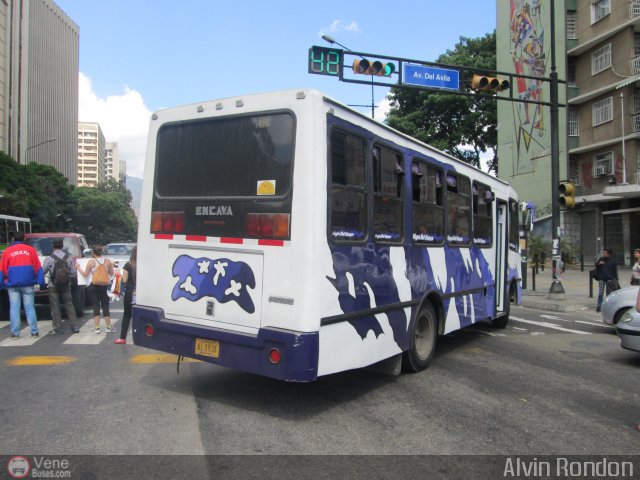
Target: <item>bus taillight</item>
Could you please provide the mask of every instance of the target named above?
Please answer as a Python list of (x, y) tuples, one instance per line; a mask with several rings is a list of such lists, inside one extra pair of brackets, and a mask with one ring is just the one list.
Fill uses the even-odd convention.
[(271, 363), (276, 364), (276, 365), (280, 363), (282, 358), (281, 352), (276, 348), (272, 348), (269, 353), (269, 359)]
[(274, 214), (268, 213), (250, 213), (246, 215), (246, 233), (248, 237), (269, 238), (286, 239), (289, 235), (289, 214), (279, 213)]
[(184, 212), (152, 212), (151, 219), (151, 233), (185, 233), (185, 216)]
[(150, 337), (154, 336), (155, 332), (155, 331), (154, 327), (150, 324), (147, 324), (145, 327), (145, 334)]

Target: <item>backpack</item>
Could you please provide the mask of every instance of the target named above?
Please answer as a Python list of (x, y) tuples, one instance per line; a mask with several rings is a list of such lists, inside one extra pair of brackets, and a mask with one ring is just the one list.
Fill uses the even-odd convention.
[(54, 285), (58, 288), (64, 288), (69, 286), (71, 281), (71, 274), (68, 263), (68, 259), (69, 255), (65, 254), (63, 258), (60, 258), (54, 254), (49, 255), (54, 259), (54, 267), (50, 277)]
[(94, 273), (93, 274), (91, 283), (95, 285), (109, 285), (110, 281), (110, 275), (109, 275), (104, 261), (101, 263), (96, 257), (96, 261), (98, 264)]

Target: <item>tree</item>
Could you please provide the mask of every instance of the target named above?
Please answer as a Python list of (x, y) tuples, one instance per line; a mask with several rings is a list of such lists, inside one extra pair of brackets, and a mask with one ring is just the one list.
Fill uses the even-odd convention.
[[(389, 95), (391, 109), (387, 117), (387, 124), (395, 128), (477, 167), (480, 167), (480, 154), (493, 150), (493, 158), (489, 160), (489, 170), (497, 173), (497, 112), (496, 101), (490, 97), (476, 96), (472, 97), (412, 88), (392, 87)], [(496, 38), (495, 31), (479, 38), (461, 37), (453, 51), (449, 50), (435, 61), (444, 64), (491, 70), (496, 70)]]

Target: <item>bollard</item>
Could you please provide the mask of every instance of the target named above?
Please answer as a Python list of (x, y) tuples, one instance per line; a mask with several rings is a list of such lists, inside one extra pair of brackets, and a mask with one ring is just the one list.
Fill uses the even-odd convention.
[(526, 262), (521, 262), (522, 282), (522, 289), (525, 290), (527, 289), (527, 262), (525, 261)]
[(545, 267), (546, 255), (547, 254), (542, 254), (541, 257), (541, 271), (544, 272)]
[(532, 291), (534, 291), (536, 290), (535, 281), (535, 274), (536, 274), (535, 270), (535, 266), (532, 265), (532, 279), (531, 277), (532, 283)]
[(582, 253), (580, 256), (580, 271), (583, 272), (584, 272), (584, 256)]
[(589, 276), (589, 298), (593, 298), (593, 278), (590, 273)]

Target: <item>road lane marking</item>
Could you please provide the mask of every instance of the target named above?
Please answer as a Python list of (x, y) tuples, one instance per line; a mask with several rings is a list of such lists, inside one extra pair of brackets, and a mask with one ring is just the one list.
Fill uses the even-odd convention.
[(71, 363), (76, 361), (77, 357), (65, 356), (21, 356), (5, 361), (5, 366), (48, 366)]
[[(132, 357), (129, 362), (130, 364), (134, 364), (175, 363), (177, 362), (178, 356), (173, 354), (139, 354)], [(201, 360), (185, 357), (180, 361), (185, 362), (201, 362)]]
[(575, 330), (564, 328), (554, 324), (546, 322), (530, 320), (523, 319), (518, 317), (510, 316), (510, 319), (520, 322), (525, 323), (531, 324), (543, 327), (554, 329), (571, 333), (582, 334), (590, 334), (590, 332), (586, 332)]

